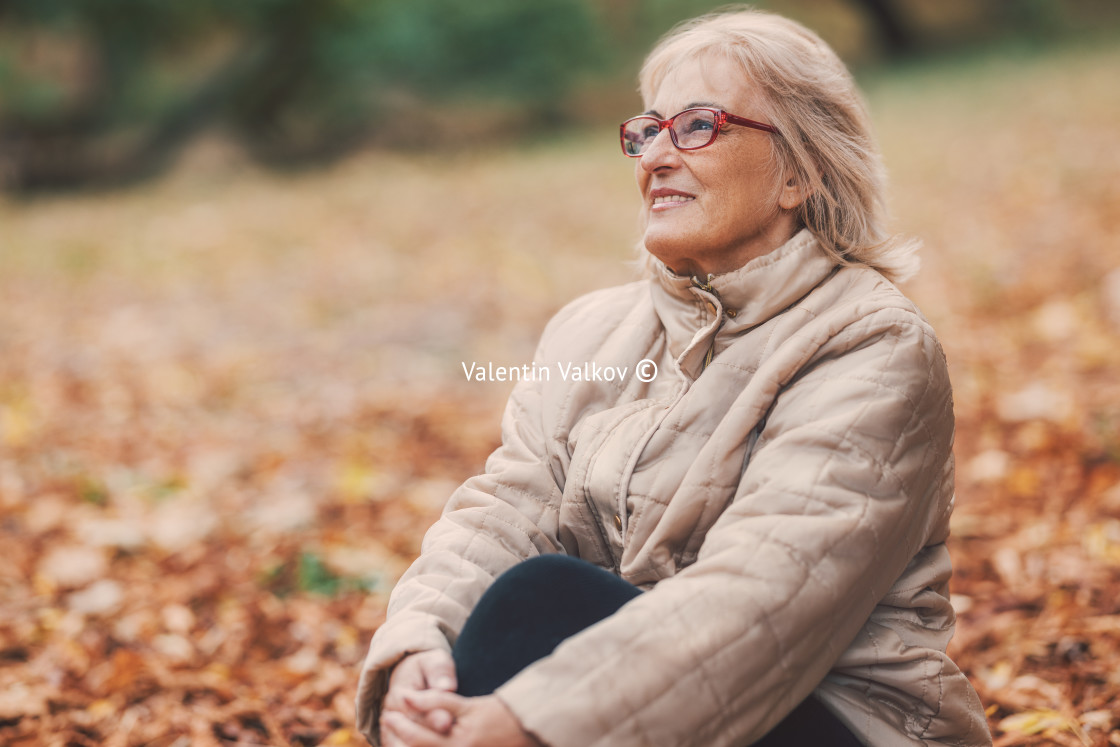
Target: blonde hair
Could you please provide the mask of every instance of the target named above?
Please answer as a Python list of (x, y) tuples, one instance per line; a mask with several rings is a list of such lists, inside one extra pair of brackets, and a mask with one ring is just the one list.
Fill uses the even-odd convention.
[(809, 190), (808, 198), (797, 208), (799, 222), (813, 233), (825, 251), (844, 264), (865, 264), (898, 283), (918, 271), (917, 241), (891, 236), (887, 230), (887, 212), (884, 199), (886, 177), (864, 103), (845, 65), (822, 39), (800, 24), (777, 15), (739, 5), (701, 16), (677, 25), (651, 50), (640, 72), (640, 93), (648, 104), (667, 74), (679, 65), (706, 53), (720, 54), (740, 65), (746, 77), (764, 92), (764, 113), (781, 134), (770, 138), (783, 180), (792, 178)]

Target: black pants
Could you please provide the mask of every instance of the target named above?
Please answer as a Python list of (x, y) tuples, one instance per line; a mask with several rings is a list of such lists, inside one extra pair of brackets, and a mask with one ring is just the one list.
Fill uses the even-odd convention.
[[(466, 623), (453, 650), (459, 684), (458, 692), (466, 697), (490, 694), (526, 666), (550, 653), (566, 638), (611, 615), (642, 591), (617, 577), (587, 562), (563, 555), (548, 555), (525, 561), (502, 574), (482, 597)], [(765, 747), (860, 747), (860, 743), (844, 725), (811, 695), (755, 745)]]

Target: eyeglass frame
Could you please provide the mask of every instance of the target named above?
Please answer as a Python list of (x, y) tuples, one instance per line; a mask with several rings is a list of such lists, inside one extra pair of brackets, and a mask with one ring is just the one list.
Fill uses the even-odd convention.
[[(620, 145), (625, 156), (632, 158), (641, 158), (645, 153), (630, 154), (626, 149), (626, 126), (633, 121), (641, 119), (649, 119), (657, 122), (659, 128), (658, 135), (662, 130), (669, 129), (671, 141), (676, 149), (683, 151), (693, 151), (707, 147), (714, 143), (725, 124), (733, 124), (747, 127), (775, 134), (781, 136), (780, 132), (771, 125), (728, 113), (715, 107), (691, 107), (663, 120), (651, 114), (644, 114), (629, 118), (619, 125)], [(702, 145), (689, 147), (682, 147), (678, 143), (675, 131), (672, 126), (675, 120), (682, 115), (695, 111), (707, 111), (716, 115), (715, 125), (710, 139)]]

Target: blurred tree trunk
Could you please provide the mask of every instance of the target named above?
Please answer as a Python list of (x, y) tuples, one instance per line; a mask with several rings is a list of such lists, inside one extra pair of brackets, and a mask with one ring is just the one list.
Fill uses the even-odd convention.
[(890, 0), (857, 0), (857, 4), (862, 7), (873, 24), (878, 38), (889, 56), (898, 57), (913, 53), (918, 47), (918, 39), (898, 5)]
[(20, 191), (121, 185), (156, 174), (180, 147), (211, 122), (227, 107), (230, 99), (265, 61), (258, 44), (238, 50), (168, 111), (126, 142), (107, 145), (104, 131), (105, 112), (112, 107), (115, 82), (110, 74), (99, 76), (96, 90), (90, 91), (81, 107), (70, 114), (50, 123), (9, 120), (0, 125), (0, 186)]

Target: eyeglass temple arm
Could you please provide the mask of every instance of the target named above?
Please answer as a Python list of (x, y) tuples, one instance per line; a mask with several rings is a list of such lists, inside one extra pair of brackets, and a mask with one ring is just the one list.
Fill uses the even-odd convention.
[(768, 124), (726, 113), (721, 111), (724, 121), (729, 123), (752, 128), (776, 134), (780, 134), (778, 130), (772, 126)]

